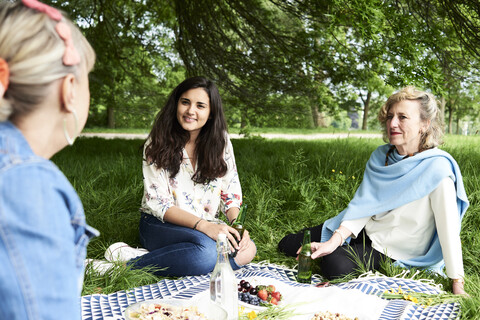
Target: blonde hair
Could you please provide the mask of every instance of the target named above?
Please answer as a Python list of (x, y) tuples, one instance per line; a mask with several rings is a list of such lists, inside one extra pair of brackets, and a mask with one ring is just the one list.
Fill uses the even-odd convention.
[(425, 122), (430, 121), (430, 124), (425, 132), (422, 133), (420, 141), (419, 150), (424, 150), (442, 145), (444, 132), (443, 117), (437, 105), (437, 102), (434, 96), (430, 93), (419, 90), (412, 86), (407, 86), (389, 97), (386, 102), (379, 111), (378, 117), (383, 129), (383, 138), (385, 142), (389, 142), (388, 138), (386, 125), (388, 112), (393, 105), (404, 100), (415, 100), (419, 102), (420, 106), (419, 111), (421, 120)]
[(73, 43), (81, 58), (80, 64), (72, 66), (65, 66), (61, 60), (65, 51), (65, 44), (54, 28), (57, 23), (45, 14), (26, 7), (19, 2), (14, 4), (2, 1), (0, 5), (0, 57), (7, 61), (10, 70), (9, 85), (2, 100), (0, 96), (0, 121), (23, 116), (33, 111), (36, 106), (42, 102), (49, 93), (49, 87), (54, 81), (63, 78), (69, 73), (79, 77), (83, 67), (90, 72), (95, 62), (95, 54), (93, 49), (77, 27), (66, 18), (62, 19), (71, 29)]

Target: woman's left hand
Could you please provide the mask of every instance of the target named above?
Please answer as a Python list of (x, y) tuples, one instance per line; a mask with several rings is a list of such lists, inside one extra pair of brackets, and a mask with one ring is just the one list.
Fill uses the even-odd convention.
[[(311, 258), (314, 259), (327, 255), (333, 252), (338, 246), (339, 245), (335, 245), (332, 241), (329, 241), (325, 242), (311, 242), (311, 249), (312, 253)], [(301, 247), (297, 250), (297, 256), (300, 252), (301, 252)], [(298, 260), (298, 256), (297, 257), (297, 261)]]
[(244, 230), (244, 232), (240, 242), (239, 243), (239, 247), (238, 251), (243, 251), (248, 249), (252, 243), (250, 238), (248, 230)]
[(251, 239), (247, 230), (245, 230), (242, 237), (241, 241), (239, 242), (239, 246), (237, 254), (235, 258), (236, 263), (240, 266), (250, 263), (255, 256), (256, 252), (256, 247), (252, 240)]
[(464, 283), (462, 282), (453, 282), (452, 285), (452, 290), (454, 294), (463, 295), (468, 295), (464, 289)]

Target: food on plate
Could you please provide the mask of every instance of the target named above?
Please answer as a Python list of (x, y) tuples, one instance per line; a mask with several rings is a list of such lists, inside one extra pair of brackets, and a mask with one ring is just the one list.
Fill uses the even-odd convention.
[(239, 292), (238, 295), (239, 300), (246, 303), (256, 306), (260, 306), (260, 303), (261, 301), (259, 297), (255, 295), (253, 295), (247, 292)]
[(162, 320), (179, 319), (202, 320), (207, 320), (206, 316), (198, 311), (197, 307), (193, 306), (174, 306), (166, 304), (152, 303), (145, 303), (140, 305), (140, 308), (134, 311), (129, 311), (128, 317), (132, 319), (145, 320)]
[(345, 315), (338, 313), (327, 312), (317, 312), (311, 320), (358, 320), (358, 318), (356, 316), (354, 319), (346, 317)]
[(278, 291), (276, 291), (275, 285), (254, 285), (243, 279), (238, 283), (238, 297), (240, 301), (256, 306), (260, 306), (277, 305), (282, 298), (282, 294)]

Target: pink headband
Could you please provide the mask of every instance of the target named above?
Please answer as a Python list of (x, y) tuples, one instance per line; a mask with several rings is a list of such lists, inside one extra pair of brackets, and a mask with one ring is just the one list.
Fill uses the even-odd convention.
[(58, 22), (55, 27), (58, 34), (65, 44), (65, 50), (62, 61), (64, 65), (68, 66), (72, 66), (77, 64), (81, 62), (80, 56), (78, 52), (74, 46), (73, 41), (71, 37), (71, 31), (69, 27), (65, 22), (61, 21), (63, 17), (61, 13), (56, 9), (52, 7), (42, 3), (36, 0), (22, 0), (23, 5), (30, 8), (46, 14), (53, 20)]
[(7, 62), (4, 59), (0, 58), (0, 99), (2, 98), (4, 94), (8, 87), (9, 81), (9, 70)]

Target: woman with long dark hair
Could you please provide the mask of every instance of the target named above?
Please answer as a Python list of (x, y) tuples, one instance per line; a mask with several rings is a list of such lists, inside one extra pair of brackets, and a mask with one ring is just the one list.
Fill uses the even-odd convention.
[(226, 233), (234, 249), (238, 250), (237, 256), (229, 258), (234, 270), (251, 261), (256, 253), (256, 248), (246, 230), (240, 241), (240, 234), (233, 228), (218, 219), (218, 211), (224, 212), (230, 224), (237, 218), (242, 200), (241, 187), (237, 172), (232, 145), (227, 134), (227, 128), (219, 92), (214, 83), (202, 77), (192, 77), (182, 82), (173, 90), (166, 104), (156, 117), (155, 122), (145, 144), (143, 164), (144, 192), (141, 209), (140, 234), (141, 243), (149, 252), (145, 254), (122, 244), (114, 244), (107, 251), (107, 258), (119, 260), (127, 260), (131, 258), (128, 263), (134, 267), (154, 266), (162, 269), (155, 273), (159, 275), (181, 276), (205, 274), (212, 271), (216, 262), (216, 239), (220, 233)]

